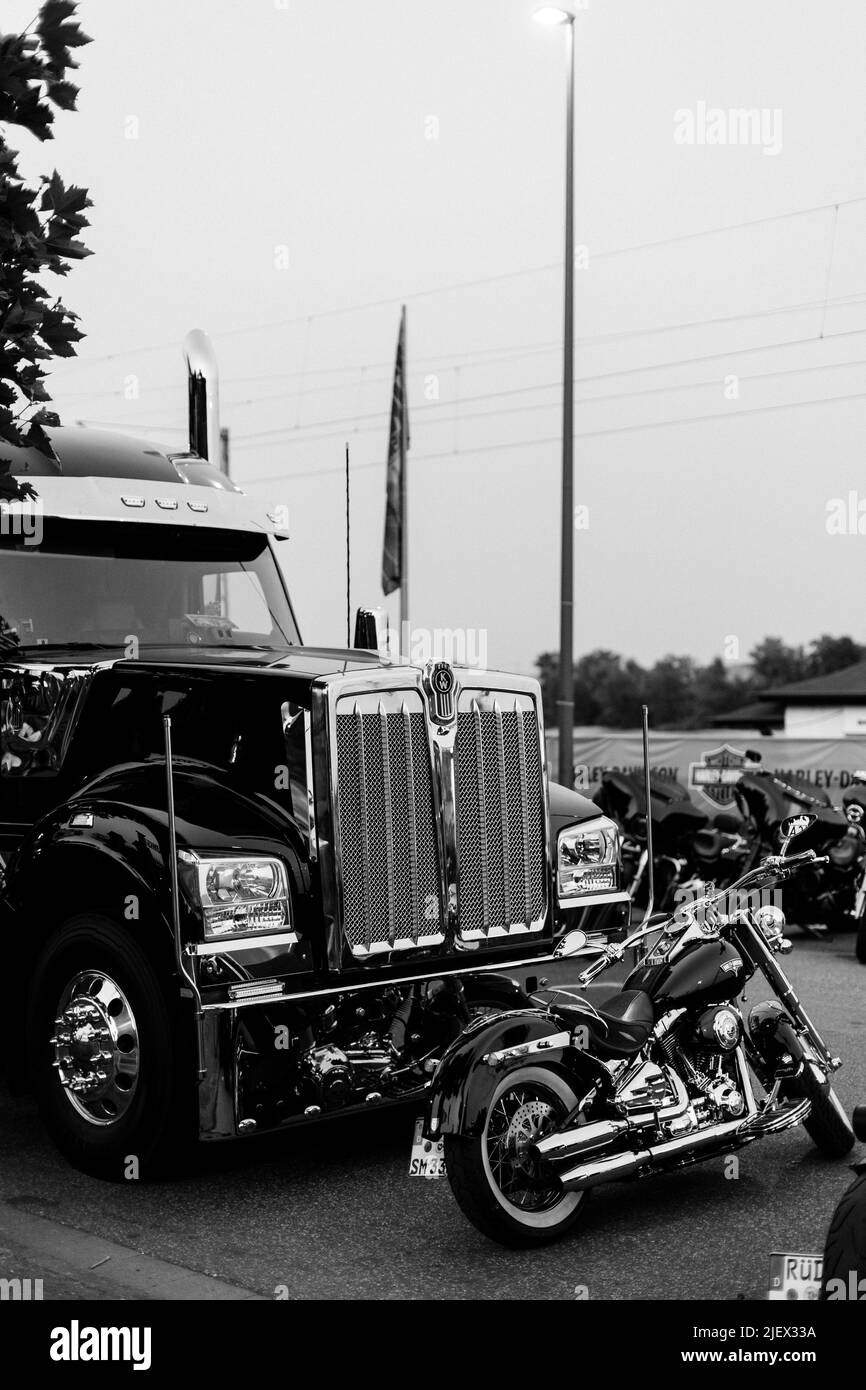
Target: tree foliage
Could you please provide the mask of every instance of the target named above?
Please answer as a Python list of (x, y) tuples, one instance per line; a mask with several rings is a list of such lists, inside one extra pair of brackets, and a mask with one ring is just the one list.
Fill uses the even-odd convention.
[[(866, 659), (866, 648), (849, 636), (834, 637), (824, 634), (805, 647), (790, 647), (777, 637), (766, 637), (749, 652), (750, 671), (746, 677), (734, 675), (719, 657), (703, 667), (688, 657), (667, 655), (648, 669), (611, 651), (600, 649), (584, 655), (574, 666), (575, 724), (631, 729), (639, 723), (641, 704), (649, 705), (655, 728), (683, 729), (703, 727), (713, 718), (730, 712), (775, 687), (810, 677), (827, 675)], [(555, 721), (558, 677), (558, 655), (547, 652), (538, 657), (537, 666), (547, 721)]]
[(13, 498), (33, 493), (28, 483), (19, 484), (9, 476), (10, 460), (2, 457), (2, 444), (34, 447), (56, 461), (46, 428), (59, 423), (45, 386), (46, 365), (55, 357), (73, 356), (81, 336), (76, 315), (46, 289), (40, 279), (46, 273), (65, 276), (73, 263), (90, 254), (78, 236), (88, 224), (84, 211), (92, 205), (85, 189), (65, 184), (56, 170), (49, 176), (42, 176), (37, 187), (28, 186), (18, 167), (19, 153), (7, 142), (8, 127), (17, 126), (41, 141), (52, 139), (55, 110), (74, 111), (78, 90), (68, 75), (77, 65), (74, 52), (90, 41), (78, 25), (74, 0), (44, 0), (36, 18), (25, 34), (0, 36), (0, 384), (0, 497)]

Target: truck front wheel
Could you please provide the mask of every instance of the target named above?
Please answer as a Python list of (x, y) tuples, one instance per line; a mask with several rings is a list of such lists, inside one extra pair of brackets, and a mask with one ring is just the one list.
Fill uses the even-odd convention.
[(53, 1141), (73, 1165), (95, 1176), (115, 1180), (151, 1177), (175, 1165), (186, 1145), (181, 1115), (183, 1090), (176, 1035), (164, 991), (150, 961), (131, 935), (104, 917), (82, 916), (68, 920), (50, 939), (37, 962), (30, 988), (27, 1027), (28, 1058), (40, 1113)]

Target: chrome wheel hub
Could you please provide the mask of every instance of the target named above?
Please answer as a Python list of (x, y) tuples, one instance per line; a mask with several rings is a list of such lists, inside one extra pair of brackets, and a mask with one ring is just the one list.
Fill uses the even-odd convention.
[(536, 1178), (535, 1142), (555, 1127), (559, 1113), (565, 1109), (554, 1099), (538, 1093), (527, 1085), (502, 1094), (489, 1117), (486, 1139), (488, 1160), (492, 1179), (508, 1202), (525, 1210), (545, 1210), (562, 1198), (561, 1189), (547, 1188)]
[(54, 1051), (53, 1065), (70, 1104), (87, 1121), (96, 1125), (109, 1125), (116, 1122), (129, 1107), (137, 1086), (140, 1062), (137, 1026), (129, 1003), (119, 986), (102, 971), (90, 970), (79, 973), (66, 986), (59, 1001), (52, 1044)]
[(548, 1103), (539, 1099), (525, 1100), (513, 1115), (505, 1137), (505, 1145), (513, 1150), (517, 1164), (525, 1166), (524, 1155), (528, 1145), (541, 1136), (553, 1114), (553, 1107)]

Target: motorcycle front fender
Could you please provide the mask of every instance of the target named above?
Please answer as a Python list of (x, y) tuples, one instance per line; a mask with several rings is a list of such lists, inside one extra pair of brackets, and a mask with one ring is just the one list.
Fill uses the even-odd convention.
[(784, 1055), (791, 1055), (798, 1074), (803, 1066), (809, 1064), (820, 1069), (823, 1080), (827, 1079), (825, 1067), (814, 1051), (809, 1041), (798, 1032), (791, 1018), (782, 1005), (774, 1000), (756, 1004), (750, 1012), (748, 1023), (749, 1033), (756, 1048), (770, 1067), (775, 1070)]
[[(424, 1125), (425, 1136), (434, 1141), (446, 1134), (477, 1136), (483, 1131), (491, 1098), (504, 1073), (533, 1063), (533, 1055), (522, 1056), (494, 1065), (485, 1059), (506, 1049), (521, 1047), (563, 1033), (563, 1025), (539, 1010), (513, 1010), (491, 1019), (482, 1019), (471, 1025), (445, 1052), (432, 1079)], [(541, 1065), (555, 1069), (579, 1084), (598, 1084), (608, 1090), (611, 1086), (609, 1072), (588, 1053), (568, 1045), (540, 1051), (534, 1059)]]

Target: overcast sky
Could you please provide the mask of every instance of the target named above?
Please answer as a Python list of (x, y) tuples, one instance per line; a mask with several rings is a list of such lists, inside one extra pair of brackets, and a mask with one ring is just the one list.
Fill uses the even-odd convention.
[[(559, 518), (565, 69), (563, 32), (533, 24), (530, 0), (83, 0), (80, 18), (95, 42), (81, 56), (79, 114), (59, 114), (53, 146), (22, 142), (30, 172), (51, 168), (92, 190), (91, 256), (62, 285), (87, 334), (77, 361), (59, 365), (49, 384), (64, 419), (114, 423), (170, 444), (185, 439), (185, 384), (179, 344), (191, 326), (211, 333), (220, 361), (223, 424), (230, 426), (235, 480), (290, 509), (292, 537), (286, 562), (305, 641), (342, 642), (345, 632), (343, 445), (352, 447), (353, 602), (378, 603), (391, 372), (401, 302), (408, 304), (412, 621), (426, 627), (487, 629), (491, 664), (529, 671), (538, 652), (558, 646)], [(707, 660), (776, 633), (800, 643), (828, 630), (865, 640), (866, 536), (827, 534), (827, 503), (854, 490), (866, 501), (866, 9), (855, 2), (591, 0), (576, 20), (576, 242), (585, 247), (576, 276), (576, 500), (588, 508), (588, 529), (576, 532), (576, 654), (601, 645), (648, 662), (671, 650)], [(703, 110), (762, 109), (765, 125), (757, 143), (699, 144)], [(36, 4), (5, 0), (2, 28), (24, 27)]]

